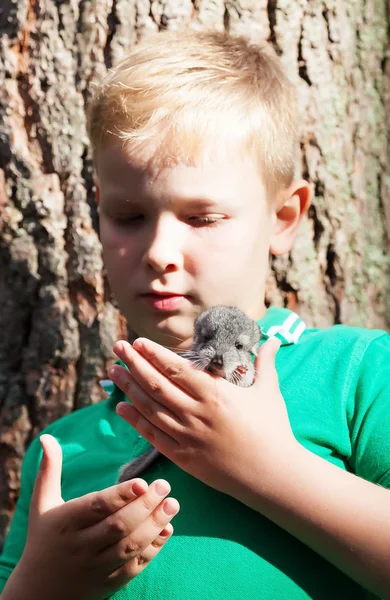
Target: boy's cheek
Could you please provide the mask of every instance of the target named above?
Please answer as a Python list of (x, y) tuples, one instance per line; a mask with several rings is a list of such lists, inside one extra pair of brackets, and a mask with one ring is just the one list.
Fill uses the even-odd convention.
[(118, 228), (113, 222), (106, 218), (101, 218), (99, 223), (100, 233), (100, 237), (101, 243), (105, 246), (113, 249), (123, 247), (126, 240), (126, 237), (123, 230), (122, 233)]
[[(100, 239), (103, 249), (105, 265), (107, 268), (111, 268), (117, 264), (126, 263), (126, 269), (132, 269), (132, 265), (128, 263), (130, 260), (133, 265), (139, 263), (137, 248), (131, 241), (128, 235), (117, 231), (112, 225), (102, 225), (100, 228)], [(108, 261), (113, 264), (108, 264)]]
[(118, 239), (112, 226), (106, 219), (100, 217), (99, 224), (100, 240), (103, 246), (109, 248), (118, 246)]

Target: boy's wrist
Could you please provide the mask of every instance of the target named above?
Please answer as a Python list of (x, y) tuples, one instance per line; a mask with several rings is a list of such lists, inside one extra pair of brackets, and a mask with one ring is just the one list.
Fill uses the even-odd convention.
[(262, 465), (257, 475), (252, 469), (247, 473), (243, 472), (243, 476), (238, 488), (233, 495), (238, 500), (253, 509), (267, 516), (270, 509), (277, 504), (282, 504), (292, 500), (290, 494), (288, 500), (284, 498), (284, 492), (299, 484), (299, 475), (304, 467), (305, 461), (305, 456), (308, 451), (294, 439), (292, 442), (280, 449), (277, 455), (273, 457), (269, 457), (265, 466), (263, 460), (261, 461)]
[[(37, 570), (29, 566), (24, 555), (23, 554), (15, 568), (11, 574), (1, 595), (0, 600), (40, 600), (43, 598), (51, 599), (47, 588), (51, 586), (40, 586), (33, 574), (37, 572)], [(66, 599), (59, 598), (56, 594), (56, 600), (64, 600)], [(43, 565), (41, 569), (46, 569)]]
[(38, 600), (38, 596), (32, 594), (28, 579), (24, 576), (19, 567), (20, 562), (15, 568), (11, 574), (0, 596), (0, 600)]

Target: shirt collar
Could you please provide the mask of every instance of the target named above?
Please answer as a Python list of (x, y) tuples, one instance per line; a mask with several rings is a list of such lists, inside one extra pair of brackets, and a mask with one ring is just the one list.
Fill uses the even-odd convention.
[(280, 339), (282, 346), (296, 344), (306, 328), (305, 324), (298, 314), (288, 309), (279, 307), (269, 307), (262, 318), (257, 321), (262, 330), (261, 344), (273, 337)]

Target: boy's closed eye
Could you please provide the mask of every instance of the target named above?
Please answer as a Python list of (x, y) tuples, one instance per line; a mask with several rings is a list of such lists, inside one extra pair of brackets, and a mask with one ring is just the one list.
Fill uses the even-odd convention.
[(211, 226), (217, 224), (225, 218), (221, 216), (193, 216), (188, 219), (190, 225), (193, 227)]
[[(191, 227), (197, 228), (200, 227), (214, 226), (226, 218), (222, 215), (192, 215), (194, 216), (186, 217), (185, 219)], [(141, 225), (147, 220), (147, 216), (143, 214), (124, 214), (111, 217), (113, 221), (117, 224), (121, 226), (126, 225)]]
[(113, 221), (114, 220), (116, 224), (122, 225), (141, 224), (144, 220), (144, 215), (138, 214), (134, 215), (126, 214), (125, 215), (121, 215), (113, 217)]

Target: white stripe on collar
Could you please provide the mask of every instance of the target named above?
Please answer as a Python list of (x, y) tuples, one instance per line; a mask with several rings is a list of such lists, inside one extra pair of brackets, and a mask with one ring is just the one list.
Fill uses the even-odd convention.
[(292, 312), (285, 320), (282, 324), (270, 326), (268, 330), (263, 330), (263, 338), (268, 338), (276, 337), (286, 344), (296, 344), (306, 328), (305, 324), (297, 314)]

